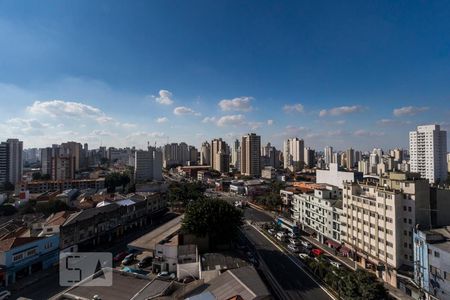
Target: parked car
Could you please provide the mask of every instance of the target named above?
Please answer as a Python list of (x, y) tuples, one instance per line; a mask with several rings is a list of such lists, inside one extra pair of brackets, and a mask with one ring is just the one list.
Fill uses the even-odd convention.
[(138, 264), (138, 267), (141, 268), (145, 268), (150, 266), (151, 264), (152, 266), (153, 257), (149, 256), (144, 257)]
[(269, 234), (274, 235), (275, 235), (276, 231), (272, 228), (271, 227), (268, 231)]
[(160, 279), (165, 280), (174, 280), (176, 276), (175, 275), (174, 273), (170, 273), (166, 271), (161, 271), (163, 272), (158, 273), (157, 277)]
[(195, 281), (196, 279), (192, 277), (185, 277), (181, 282), (185, 284)]
[(295, 233), (290, 231), (289, 233), (288, 231), (288, 236), (291, 238), (296, 238), (299, 236)]
[(315, 256), (317, 257), (323, 254), (324, 252), (323, 250), (316, 248), (315, 248), (311, 250), (311, 253)]
[(114, 262), (119, 262), (123, 260), (128, 254), (128, 252), (124, 251), (119, 253), (113, 258)]
[(136, 269), (128, 267), (123, 267), (122, 270), (124, 272), (138, 274), (142, 275), (146, 275), (149, 273), (143, 270)]
[(0, 300), (8, 299), (11, 295), (11, 293), (7, 290), (4, 288), (0, 288)]
[(135, 260), (135, 254), (129, 254), (122, 260), (122, 264), (124, 265), (128, 265), (132, 264)]
[(310, 243), (306, 241), (303, 241), (302, 239), (301, 244), (302, 246), (308, 249), (311, 249), (312, 247), (311, 243)]
[(299, 248), (295, 245), (290, 243), (289, 245), (288, 243), (288, 247), (287, 245), (288, 249), (289, 249), (294, 252), (297, 253), (295, 252), (299, 252)]
[(285, 241), (286, 237), (286, 234), (284, 232), (280, 231), (278, 233), (277, 231), (276, 238), (280, 241)]
[(299, 257), (304, 260), (310, 257), (309, 256), (309, 255), (305, 253), (299, 253)]
[(330, 259), (330, 264), (335, 267), (339, 269), (342, 267), (342, 264), (338, 262), (331, 260)]
[(300, 241), (294, 238), (290, 238), (289, 241), (289, 243), (297, 246), (301, 244)]

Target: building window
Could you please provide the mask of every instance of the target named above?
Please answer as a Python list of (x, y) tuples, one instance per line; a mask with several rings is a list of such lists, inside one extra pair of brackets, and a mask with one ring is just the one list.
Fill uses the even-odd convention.
[(438, 251), (434, 251), (434, 256), (436, 257), (440, 257), (440, 253)]

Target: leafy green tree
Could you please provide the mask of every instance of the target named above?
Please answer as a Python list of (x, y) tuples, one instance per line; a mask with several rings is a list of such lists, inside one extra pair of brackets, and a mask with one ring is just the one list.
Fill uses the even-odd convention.
[(113, 172), (113, 173), (108, 174), (105, 178), (105, 188), (106, 186), (108, 192), (110, 193), (114, 193), (116, 189), (116, 187), (122, 186), (122, 191), (124, 191), (126, 186), (130, 183), (130, 176), (126, 173)]
[(59, 200), (50, 200), (49, 202), (45, 203), (38, 203), (35, 208), (37, 213), (38, 212), (43, 213), (43, 214), (48, 215), (61, 211), (67, 210), (71, 210), (73, 209), (66, 204), (66, 203)]
[(187, 207), (182, 223), (182, 227), (185, 232), (201, 237), (209, 236), (211, 245), (225, 244), (231, 242), (237, 235), (239, 229), (242, 224), (242, 211), (237, 209), (232, 205), (220, 199), (205, 199), (204, 198), (191, 202)]
[(168, 195), (168, 199), (172, 209), (175, 207), (180, 207), (185, 208), (190, 202), (198, 200), (204, 198), (204, 194), (206, 187), (202, 183), (198, 182), (194, 182), (192, 183), (173, 183), (169, 186)]

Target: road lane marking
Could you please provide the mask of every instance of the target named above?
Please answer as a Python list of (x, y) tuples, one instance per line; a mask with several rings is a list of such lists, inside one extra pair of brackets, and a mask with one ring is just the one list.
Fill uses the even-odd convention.
[(296, 261), (289, 255), (286, 255), (286, 251), (276, 244), (255, 226), (249, 223), (250, 226), (252, 227), (260, 234), (265, 238), (273, 245), (283, 253), (299, 268), (314, 282), (327, 294), (332, 298), (330, 299), (339, 300), (332, 294), (324, 287), (311, 275)]

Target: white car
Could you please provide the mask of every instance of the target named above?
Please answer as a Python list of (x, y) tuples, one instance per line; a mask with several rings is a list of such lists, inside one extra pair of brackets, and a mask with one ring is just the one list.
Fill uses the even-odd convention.
[(311, 243), (310, 243), (306, 241), (301, 241), (301, 245), (306, 248), (308, 249), (312, 248), (312, 247)]
[(274, 229), (270, 228), (268, 231), (269, 234), (274, 235), (276, 232)]
[(304, 260), (305, 259), (309, 258), (309, 255), (305, 253), (299, 253), (299, 257)]
[(174, 280), (176, 276), (175, 275), (174, 273), (170, 273), (166, 271), (164, 271), (159, 273), (158, 273), (157, 277), (160, 279), (165, 280)]
[(294, 252), (299, 252), (299, 250), (297, 246), (293, 244), (289, 243), (291, 244), (288, 244), (287, 248), (288, 246), (288, 250), (289, 249)]
[(292, 232), (290, 232), (289, 231), (288, 236), (292, 238), (296, 238), (297, 236), (298, 235)]
[(296, 246), (300, 245), (300, 241), (296, 239), (292, 238), (289, 239), (290, 244), (296, 245)]
[(8, 299), (11, 295), (11, 293), (7, 290), (3, 288), (1, 289), (0, 290), (0, 300)]
[(330, 259), (330, 264), (335, 267), (339, 269), (340, 268), (342, 267), (342, 264), (338, 262), (331, 260)]

